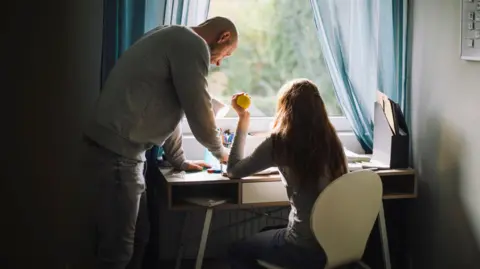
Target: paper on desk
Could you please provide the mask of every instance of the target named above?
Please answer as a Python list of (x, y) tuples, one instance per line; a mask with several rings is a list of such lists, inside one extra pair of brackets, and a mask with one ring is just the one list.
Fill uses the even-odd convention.
[(198, 205), (207, 207), (211, 207), (226, 203), (228, 201), (225, 199), (218, 198), (198, 197), (188, 197), (190, 198), (185, 198), (184, 200), (190, 203)]
[(267, 175), (279, 173), (279, 171), (277, 167), (272, 167), (268, 168), (264, 170), (258, 172), (253, 175)]
[[(253, 174), (252, 176), (257, 176), (277, 174), (279, 173), (279, 171), (277, 167), (271, 167), (269, 168), (268, 168)], [(228, 175), (225, 171), (224, 173), (223, 171), (222, 176), (228, 177)]]
[(347, 160), (349, 163), (360, 162), (366, 162), (370, 161), (371, 157), (370, 155), (362, 154), (358, 154), (349, 150), (348, 149), (344, 147), (344, 151), (347, 158)]
[(357, 162), (355, 163), (348, 163), (348, 168), (349, 172), (360, 170), (364, 169), (363, 168), (361, 163)]
[(373, 160), (372, 160), (368, 162), (361, 162), (362, 167), (365, 169), (373, 168), (380, 169), (389, 169), (389, 165), (384, 164), (380, 162)]
[(171, 177), (180, 179), (184, 179), (187, 172), (183, 171), (180, 171), (172, 170), (169, 172), (170, 176)]

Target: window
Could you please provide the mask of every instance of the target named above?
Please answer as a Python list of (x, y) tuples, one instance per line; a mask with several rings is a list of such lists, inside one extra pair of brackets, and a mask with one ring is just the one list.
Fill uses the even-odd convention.
[[(211, 68), (208, 80), (211, 95), (228, 105), (232, 94), (243, 91), (248, 93), (252, 98), (252, 104), (249, 110), (252, 117), (251, 131), (266, 131), (269, 127), (275, 112), (277, 96), (277, 92), (285, 82), (294, 78), (304, 77), (312, 80), (317, 84), (330, 116), (338, 131), (350, 130), (350, 126), (344, 117), (336, 99), (331, 79), (323, 59), (315, 25), (313, 12), (309, 0), (210, 0), (209, 17), (222, 16), (232, 19), (238, 28), (240, 37), (238, 48), (231, 57), (223, 60), (221, 66)], [(232, 118), (217, 121), (220, 128), (234, 128), (236, 119)], [(226, 117), (237, 117), (232, 109)]]

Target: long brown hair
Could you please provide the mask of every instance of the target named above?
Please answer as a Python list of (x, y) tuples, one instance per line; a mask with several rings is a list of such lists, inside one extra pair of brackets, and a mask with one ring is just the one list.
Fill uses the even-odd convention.
[(274, 145), (273, 155), (279, 165), (286, 166), (290, 168), (300, 180), (305, 181), (300, 184), (307, 183), (306, 181), (316, 181), (322, 176), (330, 177), (332, 180), (339, 177), (347, 172), (347, 166), (345, 156), (342, 145), (328, 117), (324, 103), (315, 84), (309, 80), (305, 79), (297, 79), (287, 83), (281, 88), (278, 99), (276, 116), (274, 124), (272, 136)]

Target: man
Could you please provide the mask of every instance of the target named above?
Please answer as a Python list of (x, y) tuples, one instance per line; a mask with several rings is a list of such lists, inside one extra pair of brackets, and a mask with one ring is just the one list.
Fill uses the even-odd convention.
[(168, 160), (177, 168), (185, 170), (201, 170), (207, 164), (186, 161), (182, 150), (180, 120), (185, 115), (196, 139), (223, 162), (227, 161), (228, 155), (218, 135), (211, 106), (211, 99), (206, 89), (209, 64), (220, 65), (223, 58), (231, 55), (236, 48), (238, 35), (234, 24), (226, 18), (216, 17), (208, 20), (196, 27), (170, 26), (161, 26), (147, 33), (121, 56), (109, 75), (100, 96), (91, 122), (85, 132), (85, 139), (88, 145), (86, 169), (95, 183), (94, 192), (95, 222), (97, 234), (96, 256), (99, 268), (126, 268), (132, 256), (134, 241), (139, 242), (135, 236), (148, 237), (148, 231), (140, 231), (140, 223), (136, 223), (138, 214), (145, 211), (145, 180), (142, 172), (145, 160), (145, 152), (154, 145), (163, 145)]

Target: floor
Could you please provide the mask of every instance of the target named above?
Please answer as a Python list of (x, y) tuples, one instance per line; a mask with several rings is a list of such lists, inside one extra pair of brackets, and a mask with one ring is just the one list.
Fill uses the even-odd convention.
[[(207, 260), (209, 259), (205, 260), (203, 264), (202, 269), (231, 269), (225, 261), (213, 260)], [(183, 260), (181, 265), (181, 269), (193, 269), (195, 265), (195, 260)], [(358, 264), (351, 264), (351, 265), (339, 267), (338, 269), (364, 269), (364, 267), (363, 267)], [(164, 269), (174, 269), (175, 267), (174, 261), (170, 262), (163, 262), (161, 268)]]
[[(226, 262), (225, 261), (213, 260), (205, 259), (207, 260), (204, 260), (202, 268), (205, 269), (228, 269), (230, 268)], [(195, 260), (183, 260), (181, 265), (181, 269), (193, 269), (195, 265)], [(161, 268), (170, 269), (174, 269), (175, 267), (175, 263), (176, 262), (172, 261), (170, 262), (166, 262), (162, 264)]]

